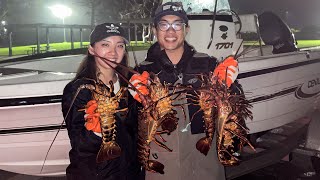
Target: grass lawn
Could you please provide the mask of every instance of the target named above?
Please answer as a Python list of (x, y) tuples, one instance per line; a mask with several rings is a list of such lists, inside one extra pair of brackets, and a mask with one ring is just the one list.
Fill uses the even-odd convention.
[[(35, 45), (29, 45), (27, 46), (23, 46), (13, 47), (13, 55), (24, 55), (31, 54), (31, 47), (37, 46)], [(298, 40), (298, 48), (304, 48), (309, 47), (320, 46), (320, 40)], [(130, 45), (132, 46), (128, 48), (129, 51), (134, 50), (144, 50), (149, 48), (151, 44), (149, 43), (143, 43), (140, 41), (134, 42), (136, 41), (131, 41)], [(71, 43), (69, 42), (66, 42), (62, 43), (52, 43), (50, 44), (50, 48), (52, 51), (56, 51), (65, 50), (71, 49)], [(8, 53), (8, 48), (0, 48), (0, 56), (8, 56), (9, 52)], [(244, 42), (244, 45), (251, 45), (253, 44), (258, 45), (258, 42), (249, 41), (248, 42)], [(74, 48), (80, 48), (80, 42), (75, 42), (74, 44)], [(41, 50), (45, 51), (46, 44), (41, 44)], [(83, 42), (83, 45), (87, 46), (90, 42)]]
[[(31, 54), (31, 47), (35, 47), (37, 45), (29, 45), (27, 46), (23, 46), (13, 47), (12, 52), (13, 50), (13, 55), (26, 55)], [(71, 49), (71, 43), (69, 42), (65, 42), (63, 43), (51, 43), (50, 46), (50, 50), (53, 51), (58, 51)], [(130, 44), (132, 45), (132, 48), (130, 46), (128, 49), (130, 52), (133, 47), (133, 50), (142, 50), (147, 49), (149, 48), (151, 44), (149, 43), (144, 43), (137, 41), (137, 43), (134, 41), (133, 40)], [(0, 56), (8, 56), (9, 52), (9, 49), (7, 48), (0, 48)], [(74, 44), (74, 48), (80, 48), (80, 42), (75, 42)], [(40, 46), (43, 51), (46, 49), (46, 44), (41, 44)], [(89, 42), (83, 42), (84, 47), (85, 46), (88, 46)]]
[(309, 47), (320, 46), (320, 40), (301, 40), (299, 41), (298, 39), (298, 48), (304, 48)]
[[(297, 40), (298, 44), (297, 43), (298, 48), (302, 48), (311, 47), (320, 46), (320, 40)], [(250, 46), (251, 45), (259, 45), (258, 41), (246, 41), (245, 40), (244, 45)]]

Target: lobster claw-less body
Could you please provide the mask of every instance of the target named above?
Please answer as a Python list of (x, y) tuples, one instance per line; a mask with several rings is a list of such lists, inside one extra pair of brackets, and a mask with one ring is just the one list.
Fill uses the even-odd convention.
[(242, 148), (246, 143), (254, 150), (254, 148), (246, 137), (249, 130), (245, 124), (245, 119), (252, 119), (252, 113), (249, 109), (253, 107), (245, 97), (243, 93), (239, 94), (233, 93), (230, 89), (226, 88), (227, 84), (221, 84), (216, 76), (212, 75), (211, 78), (211, 83), (215, 85), (215, 96), (217, 116), (215, 124), (216, 124), (217, 136), (218, 136), (217, 145), (217, 151), (219, 160), (224, 166), (228, 166), (237, 165), (240, 161), (233, 154), (238, 151), (242, 150)]
[[(239, 161), (233, 154), (238, 151), (241, 150), (244, 145), (247, 144), (254, 150), (254, 148), (246, 137), (249, 130), (245, 124), (245, 119), (248, 118), (252, 119), (251, 111), (247, 110), (252, 107), (251, 106), (242, 94), (238, 98), (233, 95), (229, 95), (231, 96), (222, 99), (218, 104), (218, 118), (216, 119), (218, 136), (217, 146), (218, 150), (218, 157), (221, 163), (226, 166), (230, 166), (239, 164)], [(241, 142), (238, 144), (235, 142)]]
[(102, 142), (101, 147), (97, 155), (97, 162), (101, 162), (119, 157), (121, 153), (121, 149), (117, 143), (116, 142), (116, 124), (115, 113), (121, 111), (126, 111), (126, 107), (125, 109), (118, 110), (119, 106), (119, 101), (122, 96), (124, 93), (125, 89), (121, 88), (117, 94), (112, 96), (113, 90), (113, 85), (114, 84), (110, 83), (111, 87), (109, 92), (104, 91), (104, 94), (96, 93), (94, 91), (93, 95), (94, 99), (98, 102), (97, 112), (100, 113), (100, 121), (102, 137)]
[(214, 122), (213, 117), (214, 109), (213, 109), (215, 105), (213, 100), (213, 96), (212, 94), (205, 91), (203, 91), (198, 94), (199, 100), (200, 111), (201, 109), (203, 112), (203, 117), (205, 125), (205, 130), (206, 136), (200, 139), (196, 144), (196, 149), (198, 150), (205, 155), (207, 155), (211, 147), (214, 135), (215, 130), (214, 126)]
[[(207, 132), (207, 136), (199, 140), (196, 147), (202, 153), (206, 155), (211, 145), (209, 140), (212, 140), (214, 128), (213, 130), (214, 125), (217, 133), (217, 148), (218, 158), (221, 163), (226, 166), (235, 165), (239, 163), (239, 160), (233, 155), (237, 150), (241, 150), (244, 145), (248, 144), (253, 150), (254, 148), (246, 138), (247, 133), (248, 129), (245, 124), (245, 118), (252, 118), (252, 113), (249, 109), (252, 107), (246, 99), (243, 93), (239, 94), (232, 93), (232, 91), (228, 88), (226, 84), (222, 84), (218, 77), (211, 73), (208, 78), (205, 85), (200, 89), (199, 102), (201, 110), (203, 110), (205, 118), (205, 124)], [(206, 113), (212, 113), (213, 109), (216, 114), (210, 118), (206, 118)], [(204, 94), (211, 98), (205, 98)], [(205, 107), (207, 107), (214, 107), (211, 109)], [(235, 143), (240, 142), (239, 145)], [(202, 104), (208, 104), (205, 106)]]
[(95, 160), (99, 163), (119, 157), (121, 154), (121, 150), (120, 146), (116, 142), (116, 123), (115, 114), (116, 112), (125, 111), (127, 108), (118, 110), (119, 104), (120, 99), (124, 93), (125, 88), (121, 88), (115, 96), (113, 92), (114, 88), (112, 82), (110, 82), (110, 88), (106, 87), (102, 82), (94, 84), (95, 86), (88, 84), (79, 88), (87, 88), (92, 90), (92, 95), (93, 99), (97, 101), (97, 107), (95, 111), (100, 114), (99, 119), (101, 130), (102, 137), (102, 141), (100, 149)]
[[(171, 97), (169, 94), (169, 90), (166, 85), (162, 85), (158, 77), (155, 75), (148, 87), (149, 91), (149, 95), (145, 97), (147, 103), (143, 107), (139, 114), (138, 125), (138, 158), (140, 162), (146, 170), (156, 173), (164, 174), (164, 165), (158, 161), (149, 159), (150, 155), (150, 144), (153, 142), (159, 146), (171, 152), (172, 150), (164, 144), (165, 140), (161, 136), (161, 134), (169, 134), (177, 128), (177, 124), (178, 120), (175, 116), (176, 112), (173, 108)], [(157, 136), (161, 138), (163, 142), (161, 142), (156, 138)]]

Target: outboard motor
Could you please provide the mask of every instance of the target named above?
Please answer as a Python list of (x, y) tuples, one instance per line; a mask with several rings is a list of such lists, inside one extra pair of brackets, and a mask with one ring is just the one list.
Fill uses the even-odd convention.
[(297, 51), (296, 41), (294, 35), (286, 23), (279, 18), (278, 16), (271, 12), (265, 12), (258, 16), (259, 22), (259, 29), (261, 36), (262, 39), (266, 45), (272, 45), (273, 47), (273, 52), (274, 54), (290, 52)]

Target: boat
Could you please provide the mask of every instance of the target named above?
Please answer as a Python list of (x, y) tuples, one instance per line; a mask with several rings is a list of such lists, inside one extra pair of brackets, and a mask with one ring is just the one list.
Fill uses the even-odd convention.
[[(25, 59), (21, 58), (0, 61), (0, 155), (0, 169), (17, 173), (39, 176), (63, 176), (69, 163), (68, 153), (70, 148), (69, 139), (63, 121), (61, 109), (61, 100), (63, 88), (75, 75), (76, 70), (84, 55), (80, 54), (55, 57), (40, 58), (35, 55), (29, 56)], [(315, 107), (319, 107), (320, 81), (320, 49), (308, 49), (277, 53), (272, 52), (275, 47), (267, 44), (239, 57), (239, 66), (240, 72), (238, 79), (247, 97), (252, 104), (253, 119), (246, 122), (252, 135), (270, 131), (284, 126), (302, 118), (307, 117), (314, 111)], [(215, 22), (212, 14), (204, 13), (200, 15), (189, 15), (191, 30), (187, 37), (188, 42), (194, 45), (197, 50), (214, 56), (221, 60), (240, 49), (245, 50), (237, 33), (235, 21), (232, 14), (225, 14), (215, 15)], [(257, 23), (257, 15), (239, 16), (243, 27), (250, 27), (243, 22), (250, 21), (255, 27)], [(140, 62), (144, 59), (147, 51), (140, 51), (135, 54)], [(213, 34), (213, 42), (209, 50), (207, 47), (210, 42), (210, 35)], [(131, 57), (130, 66), (134, 66), (134, 62)], [(216, 23), (212, 33), (212, 22)]]

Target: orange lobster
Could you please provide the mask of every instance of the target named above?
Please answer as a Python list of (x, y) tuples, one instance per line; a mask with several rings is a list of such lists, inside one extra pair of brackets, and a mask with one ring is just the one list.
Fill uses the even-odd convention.
[[(200, 88), (196, 90), (197, 97), (197, 101), (200, 108), (204, 113), (205, 128), (206, 136), (197, 141), (196, 148), (206, 156), (211, 146), (215, 130), (217, 133), (217, 147), (218, 159), (225, 166), (238, 164), (239, 160), (232, 154), (235, 153), (235, 149), (241, 150), (244, 145), (248, 144), (253, 150), (254, 148), (247, 139), (246, 137), (248, 130), (245, 124), (245, 119), (248, 118), (252, 119), (252, 113), (249, 109), (252, 107), (243, 94), (239, 94), (232, 93), (230, 89), (227, 88), (227, 85), (220, 81), (218, 76), (215, 76), (212, 72), (208, 76), (204, 76), (203, 84)], [(240, 142), (237, 146), (236, 142)]]
[[(148, 87), (149, 91), (149, 95), (144, 97), (147, 101), (143, 101), (143, 109), (139, 112), (138, 127), (138, 158), (140, 162), (146, 170), (157, 173), (164, 174), (164, 165), (157, 161), (149, 159), (150, 153), (150, 147), (151, 141), (163, 148), (171, 152), (172, 150), (163, 143), (159, 141), (156, 137), (159, 136), (164, 143), (166, 141), (160, 135), (165, 133), (169, 134), (177, 128), (178, 120), (176, 116), (177, 112), (172, 108), (175, 106), (180, 106), (182, 109), (181, 105), (172, 105), (173, 100), (172, 95), (176, 93), (174, 91), (173, 94), (169, 94), (169, 90), (167, 84), (162, 85), (158, 77), (155, 75), (151, 79), (151, 83)], [(176, 98), (179, 96), (179, 92), (178, 95)], [(161, 127), (161, 130), (158, 129)]]
[[(94, 85), (89, 84), (81, 85), (78, 91), (85, 88), (91, 90), (93, 99), (97, 102), (97, 107), (93, 106), (89, 106), (86, 110), (88, 114), (94, 114), (96, 113), (101, 115), (99, 116), (95, 115), (95, 118), (99, 118), (100, 125), (93, 124), (87, 122), (86, 125), (87, 129), (95, 130), (95, 132), (101, 132), (102, 136), (102, 143), (96, 159), (98, 163), (119, 157), (121, 154), (121, 149), (115, 140), (116, 138), (116, 124), (115, 113), (128, 110), (126, 108), (122, 109), (118, 109), (119, 107), (119, 102), (127, 88), (122, 88), (118, 91), (116, 95), (112, 96), (114, 88), (112, 81), (110, 81), (110, 88), (104, 85), (103, 82), (100, 81)], [(91, 101), (91, 105), (94, 101)], [(91, 111), (95, 110), (95, 113)]]

